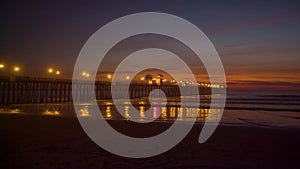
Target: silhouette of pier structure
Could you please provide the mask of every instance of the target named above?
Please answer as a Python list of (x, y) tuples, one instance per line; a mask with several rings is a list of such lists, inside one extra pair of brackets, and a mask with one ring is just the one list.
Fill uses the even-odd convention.
[[(60, 79), (33, 78), (25, 77), (16, 77), (13, 80), (8, 77), (0, 77), (0, 105), (19, 104), (49, 103), (61, 103), (72, 102), (72, 80)], [(127, 95), (130, 98), (148, 97), (150, 92), (155, 89), (161, 89), (167, 97), (180, 96), (180, 91), (178, 85), (155, 85), (135, 84), (131, 84), (127, 91), (121, 89), (122, 85), (120, 85), (120, 89), (117, 93), (117, 98), (123, 98)], [(96, 81), (94, 85), (83, 81), (76, 83), (75, 87), (81, 90), (76, 90), (76, 96), (88, 98), (92, 97), (92, 90), (94, 86), (95, 92), (95, 97), (97, 100), (110, 99), (112, 98), (111, 93), (111, 84), (107, 82)], [(192, 95), (195, 93), (189, 93)]]

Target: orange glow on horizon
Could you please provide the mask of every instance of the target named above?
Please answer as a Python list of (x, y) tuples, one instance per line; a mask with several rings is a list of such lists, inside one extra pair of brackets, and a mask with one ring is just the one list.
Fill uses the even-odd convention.
[(227, 88), (230, 89), (248, 90), (300, 90), (300, 84), (296, 83), (282, 83), (284, 84), (277, 82), (265, 82), (263, 81), (259, 82), (255, 81), (251, 82), (246, 82), (240, 81), (242, 82), (232, 82), (227, 84)]

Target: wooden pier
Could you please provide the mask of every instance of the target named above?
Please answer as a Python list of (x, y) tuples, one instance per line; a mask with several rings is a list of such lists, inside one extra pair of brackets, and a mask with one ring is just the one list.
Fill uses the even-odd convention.
[[(57, 103), (72, 102), (72, 80), (58, 79), (45, 79), (39, 78), (19, 77), (15, 77), (13, 80), (8, 77), (0, 77), (0, 105), (19, 104), (49, 103)], [(122, 85), (117, 85), (120, 86), (117, 97), (119, 98), (123, 98), (127, 95), (131, 98), (147, 97), (151, 91), (155, 89), (159, 89), (163, 91), (167, 97), (180, 96), (179, 86), (173, 85), (151, 85), (135, 84), (131, 84), (129, 90), (129, 91), (122, 90)], [(95, 95), (97, 100), (107, 99), (111, 99), (111, 84), (107, 82), (96, 82), (94, 86), (89, 83), (81, 82), (76, 84), (76, 88), (80, 89), (76, 95), (77, 97), (81, 97), (88, 98), (92, 95), (91, 89), (95, 88)], [(191, 95), (194, 93), (190, 93)]]

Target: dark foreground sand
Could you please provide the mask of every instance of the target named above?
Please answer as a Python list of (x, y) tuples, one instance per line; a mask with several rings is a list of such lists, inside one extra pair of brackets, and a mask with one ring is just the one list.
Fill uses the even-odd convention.
[[(132, 159), (120, 157), (109, 153), (99, 147), (90, 140), (81, 128), (76, 118), (49, 117), (16, 115), (2, 115), (0, 117), (0, 134), (1, 142), (0, 169), (11, 168), (39, 168), (43, 169), (52, 168), (83, 168), (110, 168), (114, 169), (123, 168), (140, 168), (144, 169), (153, 168), (300, 168), (300, 130), (291, 128), (263, 128), (240, 126), (219, 126), (213, 136), (205, 144), (198, 144), (197, 140), (202, 126), (199, 124), (195, 126), (187, 137), (179, 144), (171, 150), (161, 155), (144, 159)], [(131, 125), (124, 121), (115, 121), (113, 125), (121, 127), (125, 125)], [(157, 123), (155, 128), (165, 128), (169, 124)], [(151, 132), (150, 126), (147, 132)], [(137, 134), (142, 131), (136, 130)]]

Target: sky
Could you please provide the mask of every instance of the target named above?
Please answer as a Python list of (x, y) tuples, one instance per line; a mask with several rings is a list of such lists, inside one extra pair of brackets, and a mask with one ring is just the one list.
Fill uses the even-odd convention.
[[(43, 77), (47, 76), (47, 68), (52, 67), (61, 71), (64, 78), (71, 77), (76, 59), (82, 47), (91, 35), (101, 27), (113, 20), (126, 15), (141, 12), (162, 12), (176, 15), (185, 19), (196, 25), (207, 35), (219, 54), (225, 70), (228, 86), (232, 88), (245, 88), (300, 89), (300, 5), (300, 1), (261, 1), (257, 0), (245, 1), (181, 1), (177, 0), (167, 1), (134, 0), (130, 1), (49, 1), (30, 1), (2, 1), (0, 6), (1, 20), (0, 63), (10, 67), (18, 65), (22, 68), (22, 75), (27, 76)], [(153, 44), (159, 37), (148, 43), (145, 36), (138, 39), (145, 44)], [(108, 59), (112, 62), (120, 58), (115, 55), (110, 55)], [(133, 48), (139, 43), (132, 43), (122, 49)], [(113, 71), (109, 65), (101, 72), (108, 72)], [(199, 65), (199, 77), (201, 82), (201, 72), (204, 65)], [(1, 74), (6, 73), (2, 70)], [(118, 52), (122, 54), (127, 52)]]

